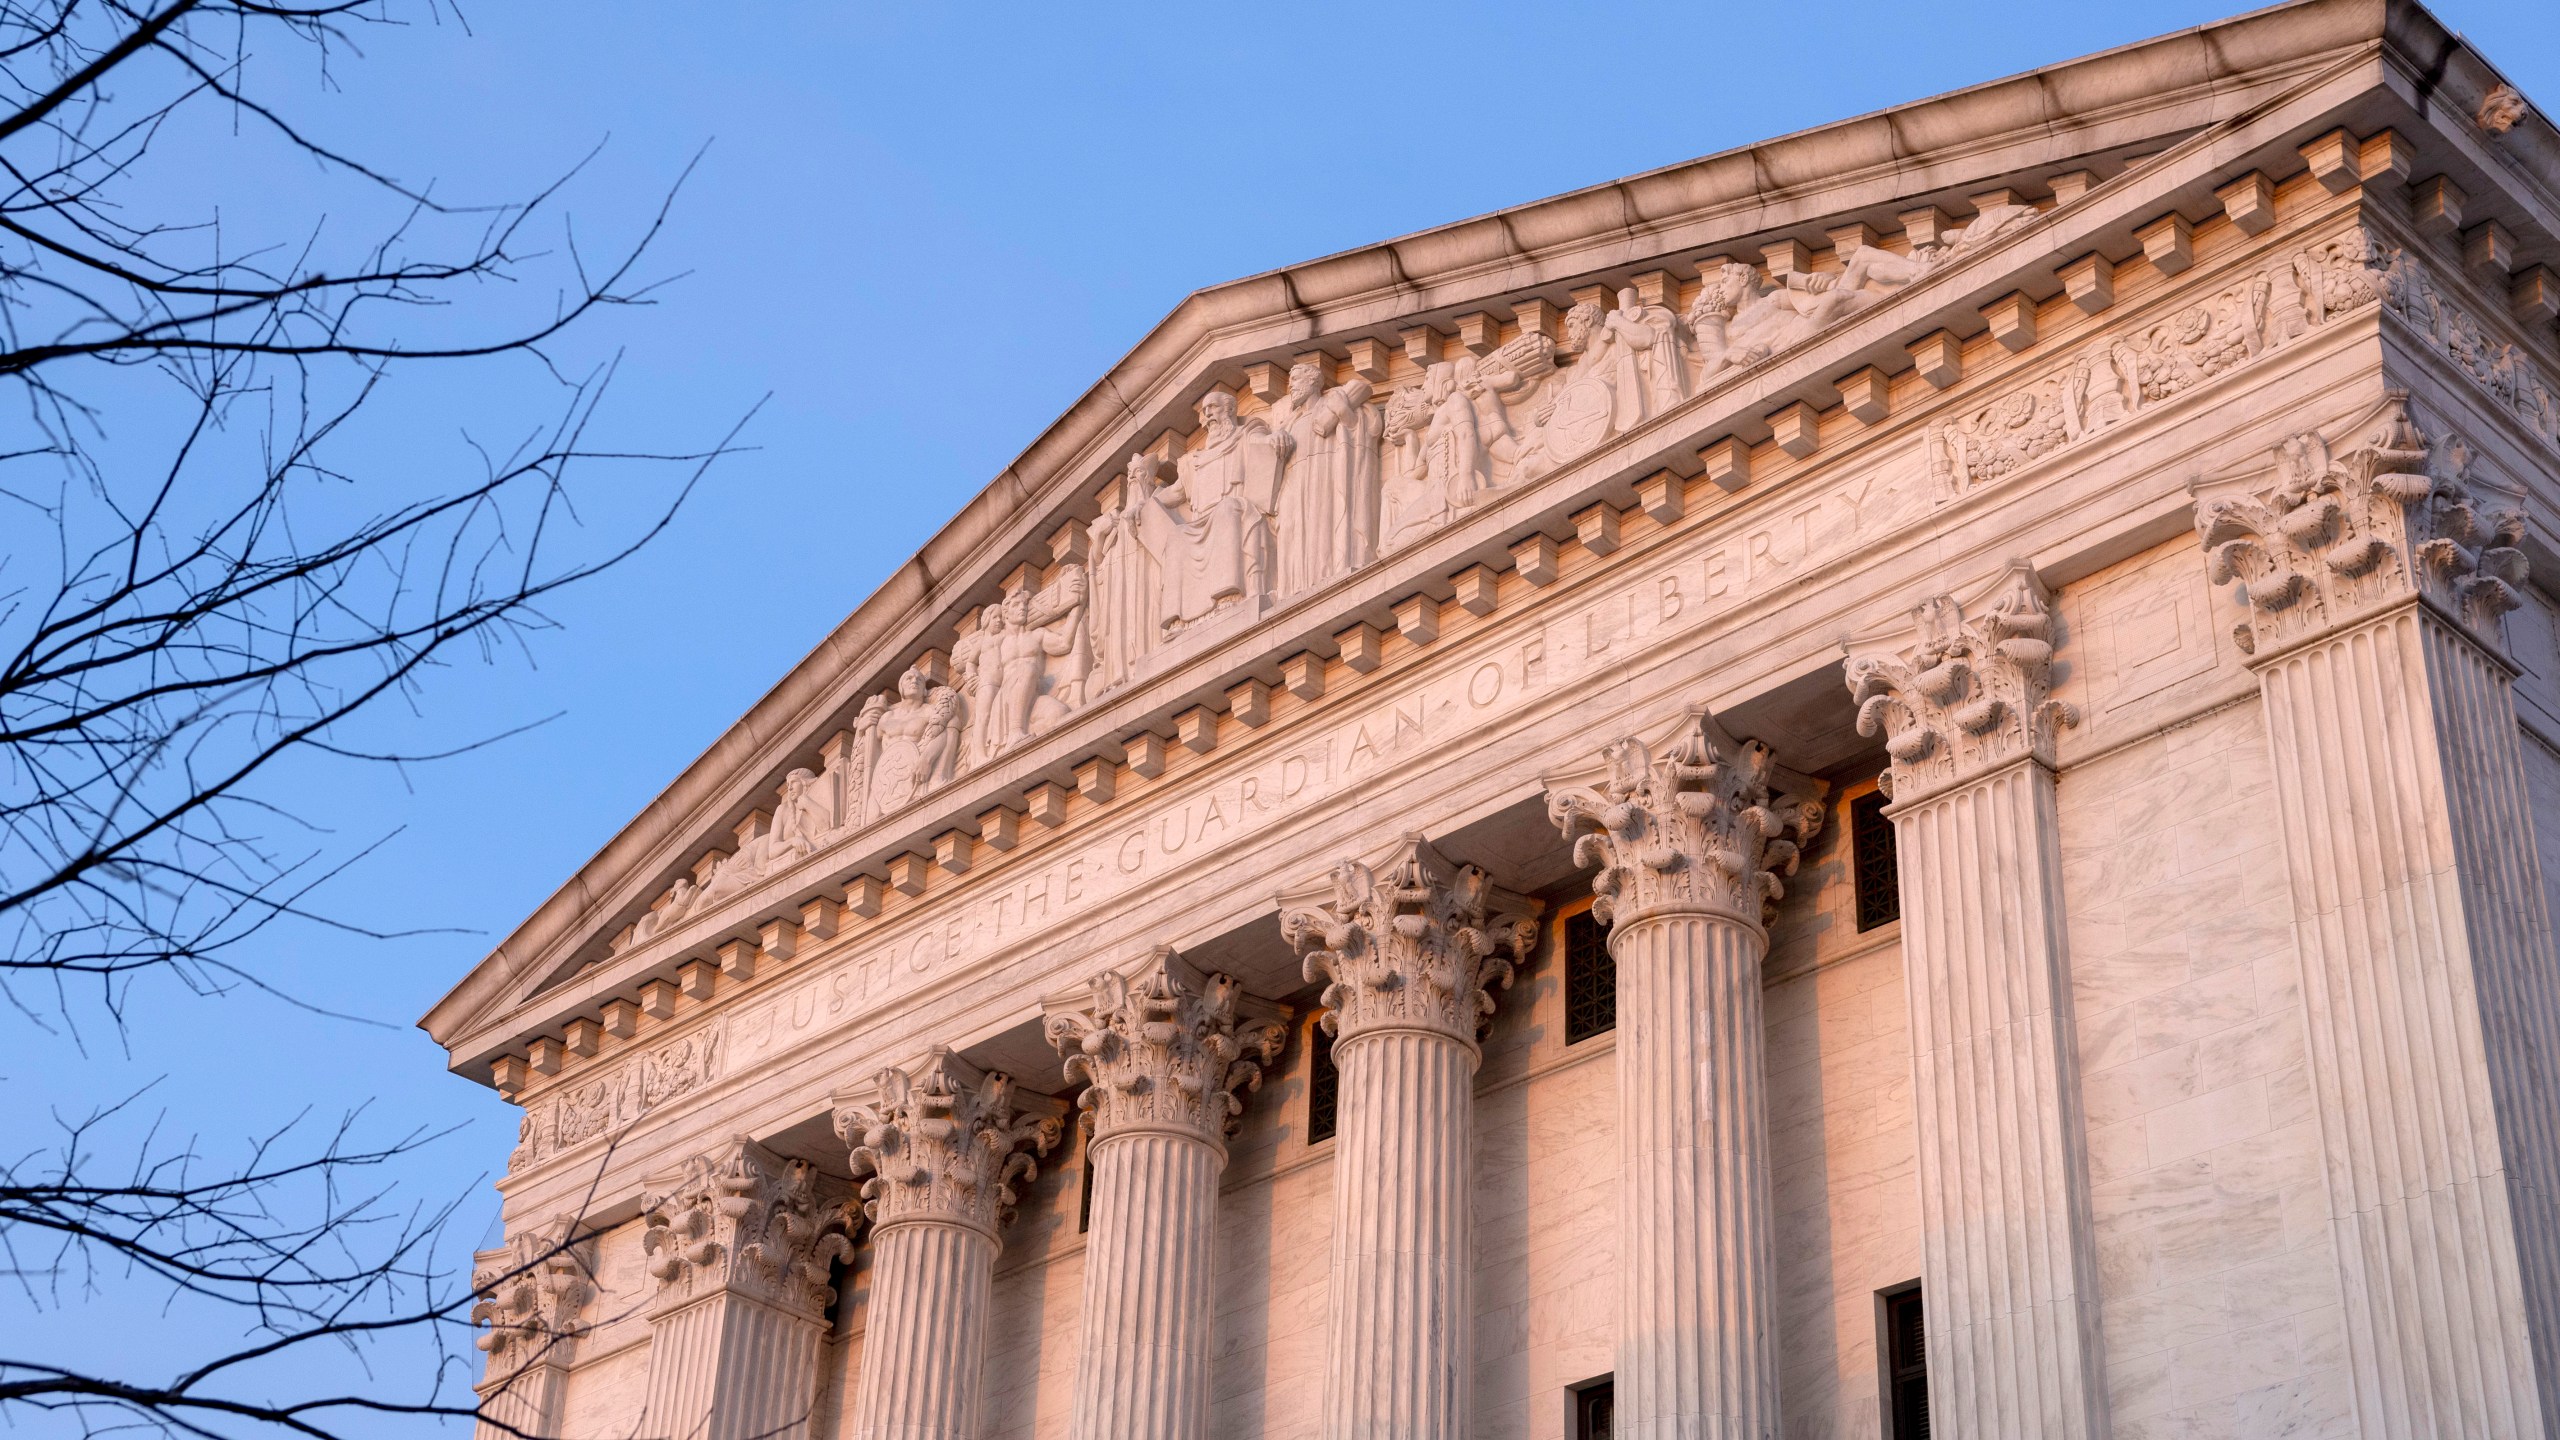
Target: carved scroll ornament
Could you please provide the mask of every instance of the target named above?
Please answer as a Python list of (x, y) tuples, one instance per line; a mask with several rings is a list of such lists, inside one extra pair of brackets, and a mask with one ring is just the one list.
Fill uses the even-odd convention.
[(1413, 836), (1381, 871), (1354, 859), (1335, 866), (1329, 900), (1282, 911), (1283, 936), (1303, 955), (1305, 979), (1323, 984), (1324, 1027), (1342, 1039), (1384, 1029), (1421, 1029), (1473, 1046), (1496, 1008), (1495, 991), (1507, 988), (1536, 942), (1539, 903), (1495, 886), (1478, 867), (1453, 865), (1427, 841)]
[(2405, 393), (2394, 391), (2359, 429), (2360, 440), (2341, 458), (2316, 431), (2294, 436), (2278, 448), (2276, 483), (2253, 493), (2205, 500), (2195, 520), (2215, 584), (2230, 584), (2247, 617), (2234, 628), (2234, 640), (2245, 653), (2263, 656), (2412, 595), (2424, 596), (2491, 651), (2503, 651), (2503, 616), (2520, 605), (2527, 569), (2522, 512), (2475, 486), (2468, 447), (2452, 440), (2433, 455), (2410, 414)]
[(1633, 736), (1604, 748), (1608, 776), (1598, 785), (1550, 790), (1548, 815), (1575, 843), (1575, 862), (1596, 867), (1594, 913), (1603, 924), (1626, 924), (1658, 913), (1707, 910), (1750, 924), (1763, 924), (1798, 864), (1801, 845), (1819, 831), (1824, 785), (1779, 768), (1769, 748), (1757, 741), (1735, 741), (1705, 715), (1699, 715), (1662, 756)]
[(1103, 971), (1078, 990), (1044, 1000), (1045, 1035), (1063, 1057), (1065, 1079), (1086, 1084), (1079, 1102), (1091, 1134), (1097, 1138), (1138, 1129), (1172, 1130), (1221, 1147), (1237, 1126), (1244, 1106), (1238, 1092), (1254, 1090), (1283, 1043), (1286, 1008), (1250, 995), (1230, 976), (1202, 971), (1169, 948), (1160, 948), (1128, 972)]
[(2049, 599), (2031, 567), (2012, 567), (1971, 615), (1954, 596), (1933, 596), (1913, 611), (1914, 642), (1901, 651), (1850, 656), (1845, 670), (1863, 736), (1884, 732), (1892, 765), (1883, 783), (1890, 796), (1909, 804), (2025, 756), (2053, 768), (2058, 730), (2079, 723), (2075, 707), (2050, 697), (2055, 623)]
[(784, 1159), (743, 1137), (710, 1154), (691, 1159), (670, 1189), (645, 1196), (643, 1245), (649, 1271), (658, 1283), (657, 1306), (667, 1310), (725, 1287), (814, 1319), (832, 1305), (831, 1264), (850, 1257), (858, 1216), (853, 1205), (824, 1195), (818, 1173), (806, 1161)]
[(478, 1254), (472, 1282), (476, 1299), (469, 1318), (486, 1328), (475, 1340), (476, 1347), (490, 1355), (489, 1375), (501, 1378), (541, 1360), (565, 1364), (564, 1346), (581, 1332), (579, 1313), (595, 1293), (589, 1257), (566, 1219), (510, 1234), (501, 1249)]
[(980, 1070), (946, 1049), (937, 1048), (916, 1068), (883, 1068), (866, 1092), (837, 1102), (833, 1119), (836, 1134), (847, 1144), (866, 1213), (875, 1228), (910, 1220), (934, 1220), (967, 1225), (995, 1237), (1011, 1222), (1018, 1200), (1017, 1183), (1037, 1176), (1037, 1160), (1061, 1138), (1063, 1105), (1048, 1097), (1020, 1090), (1008, 1074)]

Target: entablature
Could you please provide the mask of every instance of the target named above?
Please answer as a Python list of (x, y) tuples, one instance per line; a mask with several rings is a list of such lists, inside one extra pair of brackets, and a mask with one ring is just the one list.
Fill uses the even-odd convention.
[[(875, 922), (967, 894), (1031, 835), (1068, 828), (1214, 749), (1283, 733), (1326, 694), (1617, 551), (1631, 530), (1753, 505), (1810, 466), (1842, 462), (1867, 435), (1924, 435), (1934, 484), (1959, 490), (1999, 478), (2267, 347), (2269, 312), (2315, 326), (2380, 294), (2367, 226), (2350, 227), (2252, 272), (2265, 233), (2365, 206), (2396, 214), (2486, 258), (2449, 286), (2479, 308), (2503, 279), (2514, 313), (2487, 328), (2550, 351), (2550, 235), (2514, 211), (2504, 248), (2470, 239), (2488, 219), (2447, 225), (2446, 195), (2406, 132), (2316, 125), (2375, 105), (2369, 55), (2290, 75), (2290, 90), (2102, 180), (2085, 167), (2032, 178), (2042, 202), (2018, 187), (1980, 190), (1962, 227), (1934, 203), (1899, 211), (1899, 237), (1835, 214), (1823, 248), (1764, 233), (1620, 264), (1588, 294), (1515, 292), (1446, 315), (1405, 313), (1390, 336), (1333, 333), (1290, 354), (1322, 356), (1312, 395), (1291, 396), (1288, 354), (1208, 365), (1188, 382), (1204, 412), (1199, 432), (1120, 426), (1140, 454), (1075, 504), (937, 644), (895, 667), (899, 699), (874, 695), (843, 725), (801, 747), (774, 792), (658, 892), (634, 880), (593, 913), (615, 919), (552, 945), (513, 978), (518, 992), (547, 965), (550, 985), (492, 1007), (448, 1042), (466, 1073), (488, 1064), (510, 1095), (543, 1088), (605, 1052), (651, 1046), (657, 1025)], [(1374, 428), (1379, 470), (1400, 461), (1411, 534), (1373, 533), (1377, 553), (1283, 596), (1274, 577), (1222, 613), (1215, 595), (1114, 677), (1099, 645), (1108, 544), (1139, 548), (1151, 523), (1185, 565), (1224, 563), (1215, 517), (1194, 499), (1266, 490), (1322, 448), (1315, 411), (1335, 396), (1333, 434)], [(1635, 363), (1647, 326), (1667, 338), (1685, 378)], [(2056, 344), (2103, 328), (2117, 338), (2047, 364)], [(1306, 452), (1274, 443), (1303, 421)], [(971, 735), (966, 716), (1009, 720)], [(1497, 417), (1508, 455), (1485, 439)]]

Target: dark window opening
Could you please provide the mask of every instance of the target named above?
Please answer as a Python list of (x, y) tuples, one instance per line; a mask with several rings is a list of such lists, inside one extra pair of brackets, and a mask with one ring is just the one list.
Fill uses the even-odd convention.
[(1566, 1004), (1565, 1039), (1568, 1046), (1615, 1029), (1615, 964), (1607, 946), (1607, 933), (1588, 910), (1566, 918), (1564, 939)]
[(1573, 1440), (1608, 1440), (1613, 1432), (1613, 1385), (1611, 1377), (1604, 1377), (1577, 1388), (1573, 1394)]
[(1850, 836), (1855, 879), (1856, 927), (1861, 933), (1899, 919), (1899, 898), (1895, 832), (1892, 820), (1883, 813), (1888, 798), (1878, 789), (1856, 797), (1850, 804)]
[(1077, 1231), (1080, 1235), (1088, 1232), (1090, 1223), (1094, 1188), (1094, 1159), (1092, 1151), (1092, 1137), (1089, 1129), (1080, 1125), (1081, 1145), (1081, 1173)]
[(1336, 1129), (1340, 1077), (1333, 1058), (1334, 1038), (1319, 1018), (1309, 1029), (1311, 1065), (1308, 1085), (1306, 1135), (1309, 1145), (1332, 1138)]
[(1930, 1426), (1922, 1297), (1919, 1287), (1915, 1286), (1884, 1297), (1883, 1316), (1888, 1430), (1886, 1440), (1929, 1440)]

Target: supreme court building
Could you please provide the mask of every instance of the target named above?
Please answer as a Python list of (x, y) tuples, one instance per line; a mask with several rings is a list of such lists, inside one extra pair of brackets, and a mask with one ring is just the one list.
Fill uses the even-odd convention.
[(1205, 290), (1187, 299), (424, 1020), (457, 1071), (522, 1106), (499, 1248), (480, 1255), (487, 1435), (726, 1440), (1423, 1440), (2560, 1436), (2560, 599), (2560, 132), (2488, 60), (2408, 0), (2307, 0)]

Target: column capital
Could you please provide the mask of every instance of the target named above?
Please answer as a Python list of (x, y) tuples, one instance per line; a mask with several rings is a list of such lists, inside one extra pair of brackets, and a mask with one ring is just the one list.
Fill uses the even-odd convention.
[(689, 1161), (662, 1189), (654, 1188), (643, 1198), (643, 1246), (649, 1271), (658, 1281), (655, 1307), (661, 1314), (725, 1289), (816, 1320), (836, 1298), (828, 1275), (831, 1262), (852, 1255), (851, 1233), (858, 1220), (851, 1203), (824, 1193), (818, 1172), (806, 1161), (782, 1157), (743, 1135)]
[[(2200, 483), (2195, 523), (2215, 584), (2231, 584), (2247, 615), (2232, 631), (2240, 650), (2262, 660), (2413, 597), (2424, 599), (2492, 654), (2504, 657), (2503, 615), (2519, 606), (2528, 563), (2520, 547), (2525, 522), (2514, 498), (2499, 494), (2475, 468), (2472, 448), (2449, 434), (2432, 447), (2410, 413), (2406, 392), (2394, 390), (2352, 427), (2342, 454), (2317, 430), (2287, 438), (2274, 452), (2272, 479), (2263, 463), (2238, 476)], [(2232, 489), (2207, 499), (2204, 490)]]
[(2049, 596), (2031, 566), (2017, 562), (1967, 600), (1942, 593), (1915, 607), (1906, 623), (1847, 643), (1846, 676), (1862, 736), (1885, 732), (1892, 763), (1882, 786), (1897, 802), (1913, 803), (2024, 758), (2055, 769), (2058, 730), (2079, 723), (2076, 708), (2050, 697), (2055, 624)]
[(1204, 972), (1169, 948), (1161, 947), (1125, 973), (1105, 969), (1081, 988), (1044, 999), (1044, 1034), (1062, 1056), (1067, 1080), (1089, 1082), (1080, 1103), (1094, 1139), (1134, 1130), (1174, 1130), (1223, 1149), (1243, 1110), (1237, 1091), (1258, 1088), (1263, 1068), (1279, 1053), (1288, 1008), (1252, 995), (1229, 975)]
[(1056, 1144), (1062, 1133), (1063, 1102), (1019, 1088), (1010, 1075), (982, 1070), (939, 1045), (913, 1067), (883, 1067), (866, 1089), (834, 1100), (834, 1129), (849, 1147), (866, 1214), (875, 1229), (906, 1221), (931, 1220), (965, 1225), (997, 1238), (1010, 1223), (1018, 1200), (1015, 1181), (1037, 1177), (1037, 1158)]
[(1510, 986), (1515, 966), (1534, 947), (1540, 903), (1496, 886), (1478, 866), (1452, 864), (1421, 836), (1408, 836), (1382, 871), (1350, 858), (1335, 864), (1329, 899), (1282, 909), (1282, 934), (1303, 957), (1305, 980), (1325, 983), (1323, 1026), (1342, 1039), (1390, 1028), (1428, 1031), (1475, 1049), (1480, 1028), (1495, 1010), (1494, 991)]
[(490, 1357), (482, 1387), (505, 1384), (526, 1367), (543, 1363), (566, 1364), (566, 1345), (583, 1331), (580, 1313), (596, 1291), (589, 1243), (577, 1235), (574, 1217), (565, 1216), (508, 1234), (501, 1248), (474, 1253), (472, 1321), (486, 1327), (474, 1343)]
[(1661, 756), (1643, 739), (1627, 737), (1603, 748), (1607, 777), (1588, 786), (1550, 786), (1548, 815), (1575, 843), (1576, 863), (1596, 866), (1594, 914), (1603, 924), (1623, 924), (1664, 912), (1717, 913), (1758, 928), (1797, 866), (1800, 846), (1820, 830), (1825, 784), (1779, 767), (1766, 744), (1735, 740), (1702, 712), (1689, 720)]

